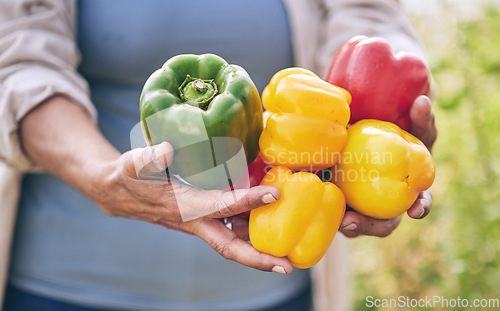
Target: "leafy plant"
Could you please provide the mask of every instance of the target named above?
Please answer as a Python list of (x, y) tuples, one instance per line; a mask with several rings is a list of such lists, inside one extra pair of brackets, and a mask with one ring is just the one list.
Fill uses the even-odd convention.
[[(484, 298), (499, 298), (500, 278), (500, 50), (500, 9), (491, 6), (484, 7), (479, 17), (462, 20), (447, 19), (440, 30), (429, 26), (430, 21), (422, 19), (415, 21), (426, 46), (438, 92), (433, 101), (439, 135), (433, 150), (437, 172), (436, 180), (433, 187), (434, 200), (431, 214), (422, 221), (412, 220), (405, 216), (399, 228), (389, 238), (381, 239), (367, 237), (355, 239), (351, 258), (353, 275), (353, 310), (364, 310), (366, 296), (386, 299), (407, 296), (411, 298), (420, 298), (438, 296), (469, 299)], [(453, 17), (453, 10), (446, 13)]]

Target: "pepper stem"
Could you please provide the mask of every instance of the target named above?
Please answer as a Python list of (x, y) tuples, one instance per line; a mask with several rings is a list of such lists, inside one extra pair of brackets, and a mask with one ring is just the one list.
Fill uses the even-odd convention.
[(200, 93), (202, 93), (206, 91), (207, 89), (206, 83), (202, 80), (200, 79), (198, 79), (193, 82), (193, 87)]
[(180, 97), (184, 102), (200, 108), (206, 110), (212, 100), (218, 93), (217, 85), (215, 84), (214, 80), (204, 80), (187, 75), (186, 78), (179, 88), (179, 93)]

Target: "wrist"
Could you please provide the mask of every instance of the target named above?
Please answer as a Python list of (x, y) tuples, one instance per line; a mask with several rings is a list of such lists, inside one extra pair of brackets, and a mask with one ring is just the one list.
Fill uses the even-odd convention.
[(82, 177), (79, 183), (81, 187), (80, 191), (95, 203), (100, 206), (105, 205), (112, 199), (113, 195), (120, 192), (119, 190), (120, 180), (119, 155), (113, 160), (100, 160), (90, 161), (86, 166), (85, 172)]

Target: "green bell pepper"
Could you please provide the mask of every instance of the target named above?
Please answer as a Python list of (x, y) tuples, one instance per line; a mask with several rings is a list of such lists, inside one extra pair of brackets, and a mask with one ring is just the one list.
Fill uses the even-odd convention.
[(222, 58), (213, 54), (194, 55), (185, 54), (173, 57), (149, 77), (145, 84), (140, 98), (141, 124), (144, 136), (148, 145), (155, 145), (167, 140), (174, 148), (174, 159), (168, 170), (169, 174), (177, 175), (192, 185), (205, 189), (220, 189), (232, 184), (246, 170), (246, 166), (228, 161), (243, 150), (248, 164), (255, 159), (259, 151), (258, 142), (263, 126), (263, 112), (258, 92), (247, 72), (240, 66), (230, 65)]

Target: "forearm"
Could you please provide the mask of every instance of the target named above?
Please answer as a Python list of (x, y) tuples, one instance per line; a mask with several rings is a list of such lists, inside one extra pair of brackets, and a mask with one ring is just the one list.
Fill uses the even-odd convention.
[(56, 96), (42, 104), (28, 114), (22, 121), (20, 125), (20, 135), (23, 147), (31, 159), (43, 167), (49, 172), (65, 181), (86, 195), (91, 197), (96, 185), (96, 181), (106, 166), (105, 164), (117, 159), (120, 154), (106, 139), (92, 122), (83, 109), (66, 98), (61, 96)]

